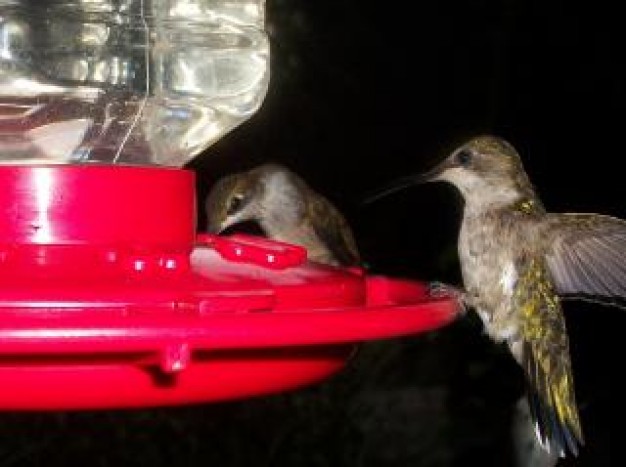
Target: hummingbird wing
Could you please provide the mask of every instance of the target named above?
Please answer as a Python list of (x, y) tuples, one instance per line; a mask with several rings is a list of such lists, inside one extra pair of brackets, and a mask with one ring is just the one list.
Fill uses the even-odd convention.
[(349, 224), (342, 215), (327, 199), (317, 193), (315, 196), (308, 196), (308, 219), (314, 219), (313, 226), (315, 233), (330, 251), (340, 265), (345, 266), (359, 266), (361, 262), (359, 253)]
[(565, 296), (570, 295), (582, 298), (586, 296), (603, 297), (609, 299), (626, 299), (626, 221), (613, 217), (595, 214), (547, 214), (544, 233), (548, 246), (546, 259), (558, 293)]
[(508, 341), (512, 352), (524, 370), (529, 388), (528, 395), (531, 417), (535, 423), (537, 435), (542, 445), (562, 456), (567, 449), (576, 455), (578, 445), (584, 442), (576, 403), (570, 358), (568, 337), (564, 318), (557, 294), (550, 280), (549, 270), (544, 260), (535, 258), (521, 257), (517, 268), (519, 276), (514, 297), (514, 306), (519, 315), (520, 323), (519, 336)]

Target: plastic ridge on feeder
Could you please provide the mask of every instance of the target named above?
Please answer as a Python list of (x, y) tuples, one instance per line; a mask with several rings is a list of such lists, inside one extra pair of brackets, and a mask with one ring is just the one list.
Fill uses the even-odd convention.
[[(146, 406), (215, 401), (278, 391), (313, 383), (341, 369), (359, 342), (418, 333), (444, 325), (455, 317), (457, 303), (452, 299), (430, 299), (423, 283), (382, 277), (308, 262), (303, 248), (243, 234), (227, 237), (200, 235), (195, 240), (193, 174), (189, 171), (135, 167), (91, 166), (59, 166), (52, 169), (33, 166), (1, 167), (2, 206), (13, 206), (0, 217), (0, 242), (4, 245), (0, 259), (0, 379), (0, 407), (7, 409), (63, 409)], [(86, 378), (100, 382), (86, 387), (77, 381)], [(48, 183), (40, 183), (40, 171), (47, 170)], [(121, 202), (138, 190), (134, 203)], [(37, 232), (47, 230), (45, 243)], [(182, 221), (172, 226), (170, 220), (174, 216)], [(113, 196), (120, 203), (107, 203)]]

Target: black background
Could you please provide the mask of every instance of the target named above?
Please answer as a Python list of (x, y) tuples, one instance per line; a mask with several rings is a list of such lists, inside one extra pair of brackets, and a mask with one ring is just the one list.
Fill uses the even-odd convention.
[[(528, 173), (548, 210), (554, 211), (600, 212), (625, 218), (622, 136), (626, 101), (625, 49), (617, 3), (499, 0), (419, 2), (376, 2), (365, 0), (268, 0), (267, 15), (271, 44), (271, 85), (259, 112), (188, 165), (197, 172), (199, 201), (218, 177), (272, 160), (289, 166), (344, 211), (354, 228), (362, 254), (374, 272), (459, 283), (455, 242), (462, 205), (453, 188), (437, 184), (413, 188), (366, 207), (360, 205), (363, 195), (401, 175), (424, 170), (465, 137), (487, 132), (505, 137), (520, 150)], [(506, 457), (509, 408), (521, 391), (520, 376), (510, 359), (487, 341), (475, 319), (470, 316), (434, 333), (366, 346), (363, 359), (337, 378), (293, 396), (278, 396), (225, 404), (130, 412), (49, 414), (4, 414), (0, 420), (0, 465), (59, 465), (386, 466), (510, 465)], [(566, 311), (579, 402), (587, 444), (577, 461), (565, 461), (558, 465), (599, 466), (622, 465), (619, 431), (625, 386), (622, 382), (624, 311), (568, 301)], [(357, 395), (351, 376), (368, 375)], [(357, 398), (361, 404), (356, 412), (345, 410)], [(372, 369), (368, 362), (382, 358), (383, 363)], [(199, 229), (205, 223), (199, 202)]]

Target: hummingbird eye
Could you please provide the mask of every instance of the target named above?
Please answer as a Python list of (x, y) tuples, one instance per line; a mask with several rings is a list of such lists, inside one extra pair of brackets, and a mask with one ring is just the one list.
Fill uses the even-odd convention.
[(236, 213), (242, 209), (245, 203), (244, 202), (244, 196), (240, 194), (238, 194), (231, 197), (226, 211), (227, 215), (232, 215)]
[(469, 150), (460, 150), (462, 151), (458, 152), (456, 158), (459, 164), (463, 167), (467, 167), (472, 163), (473, 155)]

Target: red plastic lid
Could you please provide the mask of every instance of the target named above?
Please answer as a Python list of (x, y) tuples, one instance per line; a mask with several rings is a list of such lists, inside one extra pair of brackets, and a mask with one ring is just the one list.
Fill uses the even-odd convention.
[[(0, 181), (14, 187), (15, 210), (0, 216), (0, 238), (4, 243), (0, 260), (0, 409), (64, 409), (132, 407), (214, 401), (280, 391), (315, 382), (341, 369), (358, 342), (417, 333), (441, 326), (455, 318), (457, 308), (454, 299), (428, 297), (423, 283), (367, 276), (361, 271), (339, 269), (307, 262), (305, 251), (299, 247), (250, 236), (217, 237), (200, 235), (195, 245), (188, 240), (193, 237), (193, 176), (181, 170), (116, 167), (0, 167)], [(11, 214), (16, 222), (9, 233), (2, 230)], [(116, 200), (119, 204), (111, 207), (103, 198)], [(165, 227), (173, 218), (179, 225)], [(10, 202), (6, 190), (2, 202)], [(95, 213), (83, 204), (97, 208)]]

